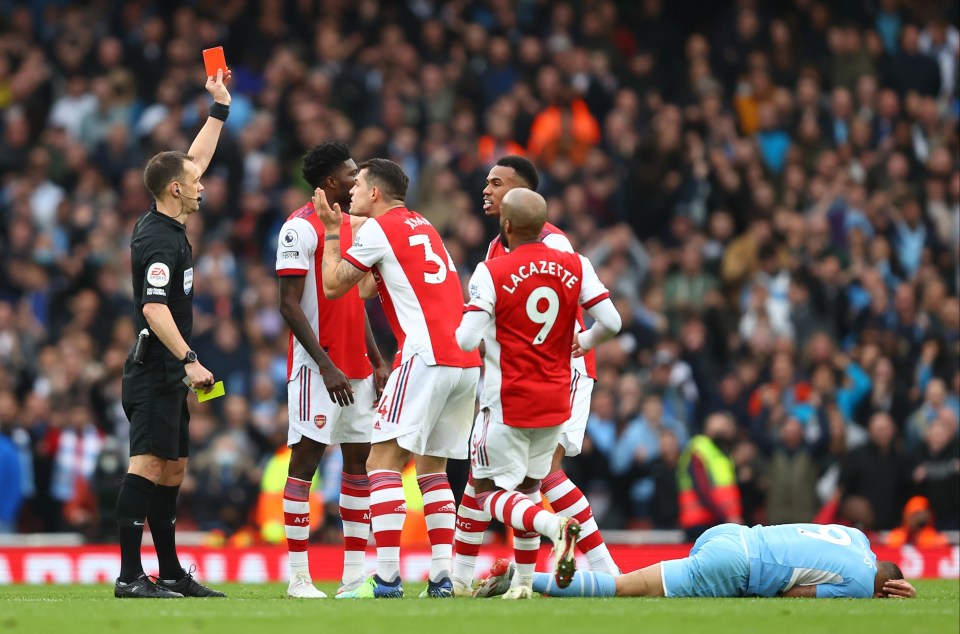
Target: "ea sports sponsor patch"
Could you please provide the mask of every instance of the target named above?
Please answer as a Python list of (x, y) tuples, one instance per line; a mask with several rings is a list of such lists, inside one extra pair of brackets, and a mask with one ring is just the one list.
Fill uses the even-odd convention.
[(157, 262), (147, 266), (147, 280), (150, 285), (156, 287), (164, 287), (168, 285), (170, 280), (170, 272), (169, 268), (165, 263)]
[(284, 247), (292, 247), (299, 243), (299, 237), (297, 233), (294, 229), (288, 229), (281, 238), (281, 241)]

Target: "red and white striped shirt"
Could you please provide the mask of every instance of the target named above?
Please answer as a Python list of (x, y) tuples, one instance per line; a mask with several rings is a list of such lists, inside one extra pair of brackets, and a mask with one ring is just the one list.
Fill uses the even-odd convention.
[(578, 254), (559, 251), (540, 242), (524, 245), (495, 259), (479, 264), (470, 282), (470, 301), (465, 311), (483, 311), (492, 316), (483, 337), (486, 346), (484, 384), (480, 399), (481, 408), (502, 407), (504, 424), (516, 427), (549, 427), (563, 424), (571, 416), (571, 349), (574, 327), (581, 306), (589, 308), (609, 297), (609, 293), (600, 281), (589, 261)]
[[(331, 301), (324, 296), (321, 276), (324, 239), (324, 227), (315, 212), (312, 202), (308, 202), (289, 217), (280, 230), (276, 260), (277, 276), (306, 276), (300, 305), (320, 344), (335, 365), (350, 379), (364, 379), (373, 372), (367, 354), (364, 308), (358, 289), (353, 288), (340, 298)], [(288, 379), (293, 378), (303, 365), (319, 371), (317, 364), (291, 332), (288, 353)], [(348, 244), (354, 238), (349, 216), (345, 213), (341, 229), (341, 242)]]
[[(573, 246), (563, 231), (550, 223), (545, 223), (540, 239), (545, 245), (562, 252), (574, 253)], [(596, 364), (596, 356), (594, 351), (590, 350), (583, 358), (572, 359), (572, 366), (582, 375), (586, 375), (595, 380), (597, 379)], [(499, 235), (490, 242), (485, 259), (488, 261), (509, 253), (509, 249), (502, 241)], [(582, 332), (585, 328), (585, 323), (582, 316), (582, 312), (578, 309), (575, 332)]]
[(481, 366), (478, 352), (463, 352), (458, 345), (455, 335), (462, 314), (463, 296), (459, 278), (453, 262), (436, 229), (420, 214), (399, 206), (376, 218), (371, 218), (359, 228), (352, 246), (343, 254), (342, 258), (363, 271), (373, 270), (384, 312), (396, 337), (401, 354), (397, 355), (395, 366), (418, 354), (426, 364), (464, 368)]

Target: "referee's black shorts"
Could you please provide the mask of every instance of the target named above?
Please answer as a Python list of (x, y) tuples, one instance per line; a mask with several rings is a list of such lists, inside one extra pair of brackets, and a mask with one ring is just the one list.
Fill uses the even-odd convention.
[(179, 381), (175, 383), (165, 380), (167, 373), (163, 367), (152, 364), (140, 366), (128, 361), (124, 368), (122, 394), (122, 406), (130, 424), (130, 456), (151, 454), (171, 461), (189, 456), (189, 424), (190, 416), (187, 404), (188, 388)]

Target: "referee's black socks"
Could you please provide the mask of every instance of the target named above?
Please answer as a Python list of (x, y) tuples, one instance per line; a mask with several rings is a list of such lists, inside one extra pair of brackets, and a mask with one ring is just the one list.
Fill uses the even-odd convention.
[(177, 581), (184, 577), (184, 571), (180, 563), (176, 552), (175, 539), (176, 505), (180, 486), (171, 486), (157, 485), (154, 489), (147, 516), (158, 559), (159, 569), (159, 578), (168, 581)]
[(121, 559), (120, 581), (126, 583), (132, 582), (144, 574), (140, 555), (144, 525), (156, 485), (144, 477), (128, 472), (123, 479), (116, 503), (116, 514), (119, 531)]

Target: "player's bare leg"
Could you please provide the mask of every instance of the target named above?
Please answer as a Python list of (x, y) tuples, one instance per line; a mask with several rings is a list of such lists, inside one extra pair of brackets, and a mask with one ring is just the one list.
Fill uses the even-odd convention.
[(588, 500), (582, 492), (566, 475), (562, 468), (562, 462), (566, 454), (564, 447), (558, 444), (553, 459), (550, 473), (543, 481), (541, 493), (550, 503), (555, 513), (562, 516), (576, 518), (581, 526), (581, 533), (577, 545), (578, 550), (586, 556), (590, 564), (591, 570), (618, 575), (620, 571), (609, 552), (598, 527)]
[(326, 595), (313, 585), (309, 569), (308, 548), (310, 529), (309, 493), (312, 480), (325, 451), (326, 445), (303, 436), (299, 441), (291, 447), (291, 454), (287, 481), (283, 492), (284, 528), (288, 549), (290, 568), (287, 596), (291, 598), (306, 598), (313, 599), (326, 598)]
[(370, 532), (370, 485), (366, 470), (366, 463), (370, 450), (370, 443), (342, 443), (341, 448), (343, 456), (343, 468), (339, 506), (344, 538), (344, 563), (341, 584), (338, 594), (355, 589), (364, 581), (365, 554)]
[(616, 595), (630, 597), (661, 597), (665, 596), (660, 562), (624, 575), (616, 576)]

